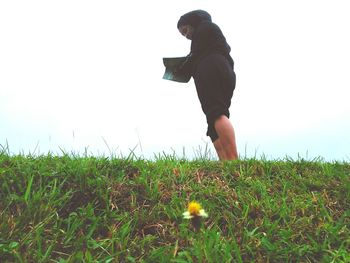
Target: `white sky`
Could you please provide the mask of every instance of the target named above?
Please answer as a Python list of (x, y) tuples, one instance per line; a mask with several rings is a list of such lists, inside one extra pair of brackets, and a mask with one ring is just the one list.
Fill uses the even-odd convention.
[(193, 157), (198, 149), (207, 146), (215, 152), (206, 133), (206, 121), (197, 98), (194, 83), (182, 84), (161, 79), (164, 72), (162, 57), (183, 56), (189, 53), (190, 43), (177, 32), (176, 24), (182, 14), (195, 9), (206, 9), (212, 16), (213, 21), (219, 25), (231, 47), (237, 76), (237, 84), (230, 111), (240, 154), (248, 157), (264, 155), (269, 158), (300, 157), (310, 158), (321, 156), (328, 160), (350, 160), (350, 106), (349, 101), (350, 79), (350, 38), (349, 31), (350, 19), (347, 0), (277, 0), (201, 1), (197, 0), (159, 1), (85, 1), (68, 0), (53, 1), (45, 0), (19, 1), (0, 1), (0, 146), (8, 143), (11, 153), (46, 153), (50, 151), (58, 154), (61, 148), (68, 152), (84, 152), (86, 147), (89, 153), (109, 155), (110, 150), (116, 154), (128, 155), (133, 148), (138, 156), (150, 157), (161, 152), (174, 153), (181, 157), (184, 149), (187, 158)]

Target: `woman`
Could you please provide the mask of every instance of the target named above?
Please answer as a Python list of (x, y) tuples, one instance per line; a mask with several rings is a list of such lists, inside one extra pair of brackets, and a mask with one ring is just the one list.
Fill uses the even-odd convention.
[(212, 23), (210, 14), (202, 10), (196, 10), (185, 14), (178, 21), (177, 27), (181, 34), (191, 41), (191, 51), (186, 62), (177, 69), (177, 74), (190, 74), (194, 79), (197, 92), (203, 111), (206, 116), (208, 127), (207, 134), (211, 139), (213, 143), (220, 160), (231, 160), (238, 159), (234, 130), (229, 118), (229, 109), (236, 82), (236, 78), (234, 70), (234, 62), (230, 55), (230, 47), (220, 29), (216, 24)]

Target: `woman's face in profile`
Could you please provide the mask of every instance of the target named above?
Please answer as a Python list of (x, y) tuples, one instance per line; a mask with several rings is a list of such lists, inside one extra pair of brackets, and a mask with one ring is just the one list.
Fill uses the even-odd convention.
[(180, 26), (179, 30), (181, 34), (185, 37), (190, 40), (192, 40), (193, 32), (194, 32), (194, 28), (192, 26), (188, 25), (183, 25), (185, 26)]

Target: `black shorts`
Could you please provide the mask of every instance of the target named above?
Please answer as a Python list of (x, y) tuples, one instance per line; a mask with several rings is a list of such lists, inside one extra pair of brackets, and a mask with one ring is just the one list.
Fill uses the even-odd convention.
[(214, 125), (217, 118), (223, 115), (230, 117), (229, 109), (236, 83), (236, 76), (232, 66), (226, 57), (220, 54), (210, 54), (204, 58), (199, 62), (193, 75), (199, 99), (208, 124), (207, 136), (209, 136), (213, 142), (219, 138)]

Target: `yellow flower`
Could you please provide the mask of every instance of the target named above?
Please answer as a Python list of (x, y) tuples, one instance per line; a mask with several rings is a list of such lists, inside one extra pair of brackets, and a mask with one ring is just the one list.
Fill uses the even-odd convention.
[(208, 214), (202, 209), (200, 204), (197, 202), (194, 201), (190, 202), (188, 206), (187, 211), (183, 213), (184, 218), (186, 219), (190, 219), (194, 217), (208, 217)]

